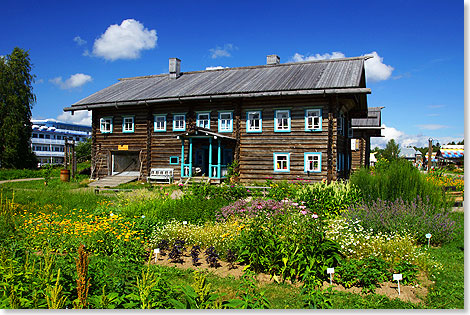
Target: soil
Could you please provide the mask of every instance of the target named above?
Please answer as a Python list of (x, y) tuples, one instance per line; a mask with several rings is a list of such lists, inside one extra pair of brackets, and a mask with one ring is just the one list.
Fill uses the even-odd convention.
[[(181, 258), (181, 262), (172, 262), (165, 251), (161, 251), (157, 256), (157, 261), (153, 255), (151, 263), (164, 266), (203, 271), (208, 271), (215, 275), (223, 278), (231, 276), (238, 280), (243, 274), (245, 266), (236, 263), (233, 265), (221, 260), (217, 268), (210, 267), (205, 258), (204, 249), (199, 256), (198, 266), (194, 266), (189, 253), (185, 253)], [(422, 303), (428, 292), (428, 288), (432, 283), (423, 275), (419, 275), (418, 280), (419, 284), (415, 285), (404, 285), (400, 284), (400, 295), (398, 295), (398, 284), (395, 282), (386, 282), (379, 285), (375, 290), (376, 294), (384, 295), (392, 299), (398, 298), (403, 301), (418, 304)], [(362, 288), (358, 287), (346, 288), (341, 285), (333, 284), (333, 289), (342, 292), (348, 292), (356, 294), (368, 295), (361, 292)], [(269, 274), (258, 273), (257, 278), (258, 282), (262, 285), (276, 282)], [(323, 287), (325, 289), (329, 286), (329, 282), (324, 282)], [(301, 284), (297, 282), (292, 285), (299, 287)]]

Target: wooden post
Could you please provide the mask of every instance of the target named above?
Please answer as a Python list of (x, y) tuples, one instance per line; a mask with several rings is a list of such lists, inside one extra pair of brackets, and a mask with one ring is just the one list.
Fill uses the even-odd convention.
[(217, 178), (221, 178), (221, 139), (218, 139), (218, 161), (217, 159), (218, 165)]
[(432, 161), (431, 163), (432, 155), (432, 139), (427, 140), (429, 141), (428, 152), (428, 171), (427, 169), (428, 173), (431, 169)]
[(64, 138), (64, 169), (67, 169), (68, 167), (68, 141), (66, 135)]
[(184, 176), (184, 140), (182, 137), (181, 142), (181, 178), (185, 177)]
[(75, 141), (76, 140), (72, 139), (71, 150), (71, 177), (74, 178), (75, 178), (76, 170), (76, 163), (75, 146)]
[(192, 138), (189, 138), (189, 177), (192, 177), (192, 150), (193, 152)]
[(209, 177), (212, 177), (212, 138), (209, 138), (209, 170), (208, 174), (209, 172)]
[(235, 125), (234, 123), (235, 131), (235, 136), (236, 140), (234, 156), (235, 161), (237, 161), (237, 166), (234, 170), (235, 173), (240, 173), (240, 152), (241, 132), (241, 101), (237, 101), (235, 104)]
[(148, 107), (147, 110), (147, 133), (146, 138), (147, 136), (146, 143), (146, 172), (145, 170), (146, 176), (144, 177), (150, 176), (151, 160), (151, 140), (152, 132), (153, 118), (152, 111), (150, 107)]

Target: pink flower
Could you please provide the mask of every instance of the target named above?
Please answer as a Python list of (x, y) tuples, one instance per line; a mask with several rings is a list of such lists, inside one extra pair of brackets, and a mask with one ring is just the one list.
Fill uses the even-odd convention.
[(299, 208), (302, 209), (306, 209), (306, 206), (302, 205), (300, 205)]
[(312, 218), (316, 219), (317, 217), (318, 219), (318, 216), (315, 212), (312, 216)]
[(307, 211), (303, 210), (299, 212), (303, 215), (306, 215), (307, 213)]

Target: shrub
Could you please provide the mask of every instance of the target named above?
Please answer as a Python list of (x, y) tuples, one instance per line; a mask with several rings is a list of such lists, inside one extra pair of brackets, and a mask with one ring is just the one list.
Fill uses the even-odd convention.
[(376, 200), (378, 199), (392, 201), (399, 199), (410, 202), (414, 201), (418, 195), (423, 199), (427, 199), (436, 208), (443, 208), (448, 209), (450, 205), (447, 201), (441, 189), (431, 182), (427, 181), (424, 175), (408, 161), (402, 159), (398, 159), (389, 163), (385, 163), (370, 170), (366, 168), (362, 168), (351, 175), (350, 182), (355, 185), (360, 189), (365, 200)]
[(431, 242), (434, 244), (440, 244), (452, 240), (455, 227), (455, 222), (449, 217), (449, 213), (440, 209), (436, 209), (428, 200), (423, 201), (419, 196), (410, 202), (398, 199), (393, 202), (379, 199), (368, 203), (362, 203), (357, 206), (350, 208), (348, 212), (344, 213), (345, 217), (353, 221), (360, 220), (365, 229), (372, 229), (376, 232), (381, 232), (385, 233), (392, 232), (409, 232), (418, 242), (424, 244), (428, 242), (425, 236), (428, 232), (432, 234)]
[[(250, 201), (246, 200), (239, 200), (227, 206), (222, 208), (216, 212), (216, 220), (219, 221), (226, 220), (230, 218), (242, 218), (242, 219), (255, 217), (261, 215), (268, 217), (283, 214), (287, 214), (291, 208), (299, 206), (297, 203), (292, 202), (287, 200), (278, 201), (272, 200), (254, 199)], [(305, 209), (305, 206), (300, 206), (300, 207)]]
[(390, 268), (389, 264), (382, 259), (372, 256), (359, 260), (355, 259), (352, 259), (344, 261), (336, 268), (335, 281), (343, 285), (347, 288), (354, 286), (362, 286), (364, 291), (374, 291), (378, 284), (390, 279), (388, 269)]

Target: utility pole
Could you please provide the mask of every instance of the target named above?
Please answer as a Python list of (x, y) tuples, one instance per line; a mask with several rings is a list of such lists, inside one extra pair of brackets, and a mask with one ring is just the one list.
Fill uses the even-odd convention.
[(428, 173), (431, 169), (431, 164), (432, 148), (432, 139), (430, 138), (427, 140), (429, 141), (428, 156)]

